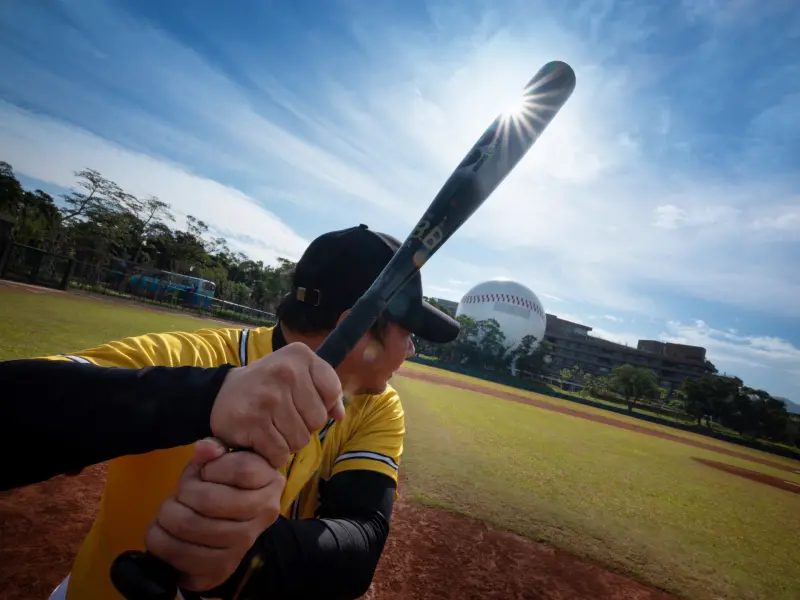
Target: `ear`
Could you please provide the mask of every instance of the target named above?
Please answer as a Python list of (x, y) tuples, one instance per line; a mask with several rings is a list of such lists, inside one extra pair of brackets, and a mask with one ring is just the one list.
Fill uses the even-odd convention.
[(337, 327), (346, 316), (350, 311), (349, 309), (345, 311), (344, 311), (337, 320), (336, 326), (337, 324)]
[[(373, 337), (371, 331), (369, 331), (360, 338), (351, 352), (351, 353), (357, 351), (362, 347), (364, 342), (369, 340)], [(348, 309), (341, 314), (337, 320), (337, 326), (347, 315), (351, 311)]]

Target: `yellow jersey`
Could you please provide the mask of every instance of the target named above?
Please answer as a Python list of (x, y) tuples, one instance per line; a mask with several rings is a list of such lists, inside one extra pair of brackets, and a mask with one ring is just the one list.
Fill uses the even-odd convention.
[[(144, 550), (145, 530), (155, 518), (161, 504), (174, 493), (178, 479), (192, 456), (192, 444), (180, 447), (123, 457), (108, 461), (108, 472), (99, 512), (74, 561), (67, 588), (66, 600), (124, 600), (110, 581), (110, 567), (116, 557), (126, 550)], [(291, 457), (282, 471), (287, 480), (281, 502), (283, 516), (295, 519), (314, 518), (319, 504), (319, 483), (344, 470), (363, 469), (380, 472), (397, 481), (405, 431), (404, 414), (399, 396), (390, 385), (382, 394), (357, 396), (350, 399), (344, 420), (337, 422), (330, 420), (307, 447)], [(274, 328), (224, 328), (200, 330), (194, 333), (177, 332), (146, 335), (128, 338), (76, 353), (45, 357), (51, 360), (67, 360), (127, 368), (143, 368), (149, 366), (188, 366), (211, 367), (227, 364), (242, 366), (273, 351), (272, 336)]]

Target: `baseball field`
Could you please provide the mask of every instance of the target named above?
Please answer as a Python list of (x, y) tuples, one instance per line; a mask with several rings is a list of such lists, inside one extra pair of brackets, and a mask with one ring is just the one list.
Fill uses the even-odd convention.
[[(493, 598), (602, 599), (732, 599), (797, 600), (800, 589), (800, 463), (596, 409), (408, 363), (393, 382), (404, 402), (408, 430), (402, 467), (401, 496), (388, 546), (368, 598), (373, 600)], [(71, 558), (93, 518), (105, 474), (101, 464), (76, 477), (64, 477), (0, 495), (0, 596), (5, 600), (44, 599), (69, 569)], [(0, 360), (77, 350), (110, 340), (147, 332), (198, 329), (216, 324), (172, 312), (0, 282)]]

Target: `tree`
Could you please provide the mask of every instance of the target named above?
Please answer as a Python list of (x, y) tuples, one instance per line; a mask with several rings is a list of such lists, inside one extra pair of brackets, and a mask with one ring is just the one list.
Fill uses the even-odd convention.
[(583, 383), (582, 393), (589, 396), (596, 396), (598, 392), (600, 383), (600, 378), (590, 373), (585, 373), (582, 378), (582, 385)]
[(460, 358), (460, 362), (471, 367), (491, 371), (508, 370), (508, 347), (505, 336), (496, 320), (492, 319), (478, 321), (464, 319), (462, 323), (467, 325), (467, 329), (456, 341), (456, 352)]
[(437, 300), (433, 299), (434, 298), (425, 297), (425, 300), (435, 308), (454, 318), (455, 318), (455, 313), (450, 307), (446, 306), (442, 303)]
[(710, 427), (710, 419), (721, 421), (729, 420), (735, 409), (742, 406), (738, 397), (740, 392), (739, 387), (735, 380), (714, 375), (708, 375), (695, 380), (686, 379), (682, 387), (686, 397), (685, 404), (687, 413), (697, 420), (697, 424), (701, 426), (703, 417), (706, 417), (706, 425)]
[(628, 404), (628, 410), (632, 411), (635, 404), (638, 400), (645, 396), (653, 396), (657, 387), (657, 376), (652, 370), (631, 365), (625, 364), (612, 369), (611, 378), (611, 382), (612, 388), (622, 396)]
[(552, 350), (552, 345), (548, 342), (544, 341), (537, 343), (537, 338), (530, 334), (523, 337), (520, 342), (508, 355), (509, 364), (514, 366), (519, 376), (528, 376), (540, 374), (544, 370), (545, 358)]
[(568, 368), (562, 368), (559, 373), (561, 381), (561, 388), (563, 391), (565, 382), (569, 382), (572, 376), (572, 371)]
[(154, 196), (143, 199), (139, 199), (129, 194), (125, 194), (120, 197), (120, 205), (124, 211), (133, 217), (131, 221), (131, 237), (135, 249), (130, 259), (135, 263), (141, 262), (144, 255), (148, 237), (159, 234), (160, 228), (155, 225), (164, 223), (165, 221), (174, 222), (174, 217), (171, 211), (171, 206)]
[(39, 189), (34, 192), (25, 191), (22, 195), (16, 209), (17, 217), (15, 228), (15, 236), (17, 240), (24, 241), (52, 238), (53, 234), (58, 231), (61, 221), (61, 215), (51, 196)]
[(419, 339), (414, 340), (419, 353), (436, 357), (445, 362), (456, 365), (461, 365), (477, 354), (477, 343), (476, 339), (478, 327), (477, 322), (469, 316), (461, 315), (455, 318), (459, 325), (459, 332), (456, 339), (446, 344), (441, 345), (431, 344)]
[(0, 160), (0, 214), (4, 214), (10, 216), (15, 216), (19, 205), (22, 201), (24, 191), (13, 170), (12, 166), (6, 162)]
[(119, 210), (124, 199), (128, 195), (114, 182), (104, 177), (98, 172), (92, 169), (85, 169), (74, 173), (79, 180), (77, 185), (85, 191), (73, 190), (68, 194), (61, 196), (66, 206), (62, 211), (62, 219), (64, 223), (68, 223), (76, 219), (85, 218), (92, 212), (96, 214), (106, 211)]
[(731, 403), (731, 408), (725, 415), (723, 423), (741, 434), (747, 434), (754, 437), (758, 436), (780, 441), (786, 436), (789, 417), (785, 404), (764, 391), (743, 386), (738, 392)]

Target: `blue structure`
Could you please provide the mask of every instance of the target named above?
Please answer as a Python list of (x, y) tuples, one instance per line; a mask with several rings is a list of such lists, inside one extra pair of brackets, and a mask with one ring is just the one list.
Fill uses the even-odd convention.
[(190, 307), (207, 309), (211, 307), (211, 302), (217, 286), (214, 282), (196, 277), (167, 272), (163, 272), (149, 275), (137, 274), (132, 276), (127, 285), (127, 292), (159, 300), (164, 300), (172, 296), (182, 304)]

